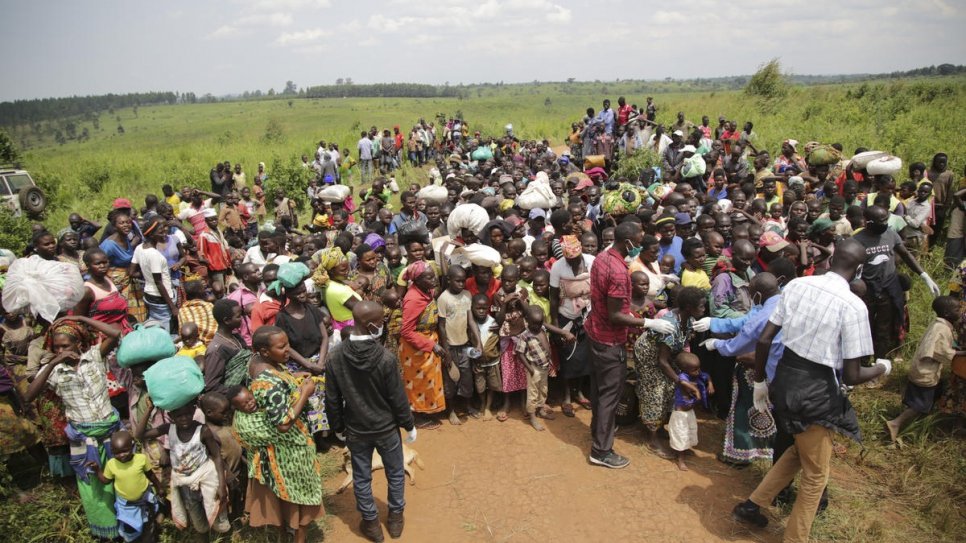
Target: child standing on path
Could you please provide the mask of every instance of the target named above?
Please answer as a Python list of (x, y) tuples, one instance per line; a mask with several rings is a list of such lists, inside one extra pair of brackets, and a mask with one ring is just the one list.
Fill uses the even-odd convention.
[(162, 424), (146, 431), (143, 429), (152, 410), (147, 410), (135, 429), (135, 436), (137, 440), (156, 439), (166, 434), (170, 448), (171, 474), (171, 484), (169, 498), (171, 502), (172, 518), (178, 529), (185, 529), (190, 523), (197, 533), (206, 533), (211, 529), (219, 533), (227, 533), (231, 528), (222, 500), (228, 496), (220, 448), (214, 434), (206, 425), (194, 420), (196, 405), (192, 402), (169, 412), (173, 424)]
[(482, 352), (478, 331), (471, 316), (472, 297), (465, 287), (466, 274), (462, 267), (454, 266), (449, 268), (447, 275), (448, 282), (447, 289), (438, 297), (440, 343), (448, 345), (451, 360), (450, 364), (455, 364), (458, 371), (458, 379), (453, 379), (444, 371), (444, 390), (449, 410), (449, 422), (454, 425), (461, 424), (453, 400), (457, 396), (464, 399), (469, 415), (477, 418), (479, 414), (470, 401), (473, 395), (473, 376), (467, 351), (470, 346)]
[(541, 308), (537, 306), (528, 306), (525, 313), (526, 323), (526, 329), (519, 335), (515, 348), (515, 353), (527, 370), (526, 415), (534, 429), (542, 432), (545, 428), (538, 418), (553, 420), (554, 416), (545, 405), (548, 387), (548, 373), (551, 362), (551, 353), (548, 335), (544, 329), (544, 314)]
[(156, 527), (155, 516), (158, 511), (158, 496), (161, 492), (161, 485), (146, 455), (142, 453), (134, 453), (134, 443), (130, 432), (120, 430), (111, 435), (111, 446), (114, 457), (108, 460), (102, 471), (97, 462), (90, 462), (88, 466), (103, 484), (109, 484), (113, 482), (115, 494), (115, 506), (119, 533), (126, 542), (138, 540), (144, 543), (153, 543), (156, 539)]
[[(671, 448), (677, 451), (677, 465), (680, 471), (689, 471), (684, 459), (688, 450), (698, 445), (698, 432), (696, 416), (693, 409), (696, 402), (701, 401), (707, 408), (709, 396), (714, 394), (714, 389), (708, 374), (701, 371), (699, 358), (693, 353), (681, 352), (674, 361), (681, 372), (677, 375), (680, 380), (674, 391), (674, 409), (671, 414), (668, 426)], [(696, 398), (681, 386), (685, 381), (696, 386), (700, 392)]]

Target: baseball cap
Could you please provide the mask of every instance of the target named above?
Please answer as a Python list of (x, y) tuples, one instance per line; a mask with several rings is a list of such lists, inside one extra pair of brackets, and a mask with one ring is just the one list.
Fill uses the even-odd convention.
[(797, 185), (803, 186), (804, 188), (805, 184), (805, 183), (804, 179), (800, 176), (791, 176), (788, 181), (788, 183), (789, 187)]
[(207, 218), (211, 218), (219, 216), (216, 210), (212, 208), (205, 208), (202, 212), (203, 217)]
[(759, 242), (760, 247), (766, 248), (772, 253), (780, 251), (786, 248), (790, 244), (777, 233), (773, 231), (766, 231), (761, 236)]
[(116, 198), (113, 203), (113, 209), (129, 209), (133, 208), (132, 202), (126, 198)]
[(543, 209), (539, 208), (535, 208), (530, 211), (529, 216), (530, 219), (535, 219), (539, 218), (546, 219), (546, 213)]
[(672, 134), (672, 135), (676, 135), (682, 137), (684, 136), (683, 132), (680, 130), (675, 130)]
[(692, 223), (692, 219), (688, 213), (680, 212), (674, 215), (676, 225), (687, 225)]
[(686, 145), (682, 148), (682, 152), (692, 152), (692, 153), (696, 152), (696, 147), (692, 145)]

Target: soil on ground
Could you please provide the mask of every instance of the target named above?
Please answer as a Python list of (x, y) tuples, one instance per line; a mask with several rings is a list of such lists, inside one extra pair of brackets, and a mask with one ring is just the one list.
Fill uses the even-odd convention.
[[(556, 420), (544, 421), (547, 431), (537, 432), (515, 410), (506, 422), (466, 419), (461, 427), (444, 422), (440, 429), (421, 431), (413, 445), (426, 469), (415, 468), (415, 484), (406, 486), (405, 531), (400, 541), (425, 542), (525, 541), (580, 542), (610, 541), (625, 542), (780, 542), (781, 522), (773, 520), (767, 529), (758, 530), (739, 525), (731, 519), (731, 508), (750, 494), (760, 477), (755, 468), (736, 469), (716, 461), (715, 454), (720, 450), (723, 423), (706, 413), (699, 414), (699, 446), (688, 460), (690, 471), (682, 472), (672, 462), (657, 457), (642, 447), (643, 432), (639, 425), (619, 430), (614, 449), (631, 460), (629, 467), (617, 471), (588, 464), (591, 412), (578, 408), (575, 418), (566, 418), (555, 408)], [(341, 494), (332, 494), (346, 475), (342, 473), (327, 480), (329, 515), (327, 541), (363, 541), (351, 487)], [(383, 470), (373, 475), (373, 492), (385, 530), (387, 486)]]

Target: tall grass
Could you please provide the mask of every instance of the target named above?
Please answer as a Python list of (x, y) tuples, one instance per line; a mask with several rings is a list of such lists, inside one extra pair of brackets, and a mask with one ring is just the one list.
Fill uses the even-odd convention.
[[(125, 134), (117, 134), (115, 123), (102, 120), (87, 141), (59, 145), (28, 127), (13, 128), (14, 140), (27, 144), (23, 162), (51, 193), (54, 205), (49, 215), (51, 224), (59, 228), (73, 209), (94, 217), (104, 217), (114, 197), (122, 194), (138, 202), (146, 193), (159, 193), (161, 184), (208, 186), (208, 170), (218, 161), (240, 162), (251, 177), (259, 161), (270, 165), (276, 158), (284, 163), (306, 153), (311, 159), (320, 138), (347, 148), (355, 155), (359, 132), (373, 126), (388, 128), (398, 124), (404, 132), (421, 118), (431, 121), (440, 113), (450, 116), (461, 111), (471, 130), (499, 136), (508, 122), (519, 137), (561, 143), (569, 132), (570, 123), (579, 119), (587, 107), (599, 108), (604, 94), (562, 94), (563, 85), (542, 85), (531, 87), (492, 88), (466, 99), (319, 99), (313, 100), (237, 102), (146, 107), (115, 111)], [(845, 85), (794, 87), (766, 113), (740, 91), (659, 94), (656, 99), (659, 122), (672, 123), (678, 110), (697, 123), (703, 114), (715, 119), (720, 115), (754, 123), (758, 147), (776, 152), (782, 140), (841, 142), (848, 153), (859, 145), (894, 152), (906, 162), (927, 161), (938, 151), (952, 152), (950, 167), (959, 172), (964, 160), (954, 154), (962, 145), (961, 127), (966, 125), (966, 78), (945, 78)], [(610, 84), (614, 92), (626, 93), (629, 102), (643, 103), (644, 96), (631, 94), (632, 89)], [(409, 171), (402, 173), (404, 182), (411, 179)]]

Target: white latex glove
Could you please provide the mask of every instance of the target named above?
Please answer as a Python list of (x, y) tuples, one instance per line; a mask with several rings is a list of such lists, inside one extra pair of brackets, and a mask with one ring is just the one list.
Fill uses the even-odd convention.
[(410, 444), (415, 442), (417, 437), (417, 430), (415, 426), (414, 425), (413, 429), (407, 432), (407, 436), (405, 439), (405, 443)]
[(677, 275), (671, 274), (665, 274), (661, 276), (663, 278), (665, 282), (670, 283), (680, 283), (680, 279)]
[(919, 275), (925, 282), (927, 287), (930, 291), (934, 297), (939, 296), (941, 293), (939, 286), (934, 282), (927, 272), (923, 272)]
[(756, 410), (763, 412), (767, 411), (769, 402), (768, 397), (768, 384), (764, 381), (759, 382), (755, 382), (753, 389), (753, 402)]
[(888, 359), (876, 359), (876, 365), (882, 365), (885, 370), (882, 376), (887, 376), (891, 373), (892, 369), (892, 362)]
[(664, 335), (670, 334), (674, 332), (674, 325), (668, 321), (661, 319), (645, 319), (644, 327), (649, 330), (651, 330)]
[(710, 329), (711, 321), (711, 317), (707, 317), (694, 321), (693, 328), (695, 332), (705, 332)]
[(701, 343), (701, 346), (710, 351), (717, 351), (717, 344), (718, 340), (713, 338), (708, 339)]
[(345, 438), (344, 434), (336, 432), (335, 435), (338, 440), (342, 442), (346, 441), (345, 440)]

